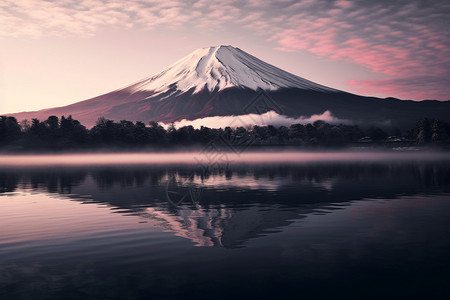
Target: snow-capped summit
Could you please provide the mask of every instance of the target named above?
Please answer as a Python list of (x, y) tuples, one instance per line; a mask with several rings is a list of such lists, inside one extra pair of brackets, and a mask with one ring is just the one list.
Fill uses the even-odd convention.
[(129, 87), (133, 92), (146, 90), (161, 93), (167, 92), (169, 90), (185, 92), (193, 89), (193, 93), (197, 93), (204, 89), (211, 91), (218, 91), (232, 87), (241, 87), (256, 90), (260, 88), (264, 90), (276, 90), (280, 88), (298, 88), (319, 91), (336, 91), (336, 90), (317, 84), (282, 70), (259, 59), (235, 47), (222, 45), (213, 47), (201, 48), (194, 51), (176, 62), (157, 75), (147, 78)]

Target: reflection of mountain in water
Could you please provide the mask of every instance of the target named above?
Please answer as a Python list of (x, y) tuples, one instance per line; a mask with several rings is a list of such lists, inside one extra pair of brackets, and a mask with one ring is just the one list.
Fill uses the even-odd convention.
[[(135, 216), (152, 225), (161, 227), (178, 235), (189, 239), (198, 245), (207, 246), (240, 247), (246, 241), (255, 237), (280, 231), (295, 220), (316, 213), (324, 213), (350, 201), (371, 198), (395, 198), (399, 196), (450, 192), (450, 170), (448, 162), (404, 163), (340, 163), (264, 166), (234, 166), (230, 169), (205, 176), (186, 167), (165, 166), (154, 168), (133, 167), (127, 168), (120, 167), (71, 169), (67, 168), (48, 170), (0, 169), (0, 193), (12, 192), (19, 188), (60, 194), (78, 201), (101, 203), (108, 205), (118, 213)], [(188, 193), (191, 186), (202, 190), (201, 197), (192, 202), (187, 196), (177, 207), (167, 202), (167, 182), (172, 178), (181, 185), (181, 193)]]
[(251, 238), (264, 235), (273, 232), (278, 232), (277, 228), (289, 225), (295, 219), (302, 217), (296, 210), (287, 210), (280, 207), (272, 207), (252, 206), (245, 209), (236, 209), (224, 206), (223, 207), (192, 209), (183, 206), (176, 209), (166, 210), (156, 209), (152, 207), (148, 207), (145, 211), (133, 214), (146, 219), (149, 223), (154, 224), (167, 230), (173, 232), (178, 236), (189, 239), (199, 246), (207, 246), (238, 247), (245, 241)]

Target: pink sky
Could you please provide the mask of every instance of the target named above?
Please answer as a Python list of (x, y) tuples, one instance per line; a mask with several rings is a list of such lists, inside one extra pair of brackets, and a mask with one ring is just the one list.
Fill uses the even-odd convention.
[(93, 97), (127, 85), (159, 72), (166, 66), (197, 48), (222, 44), (233, 45), (287, 71), (324, 85), (358, 94), (418, 100), (429, 99), (450, 100), (450, 3), (446, 1), (360, 1), (338, 0), (266, 1), (262, 0), (238, 1), (148, 1), (58, 0), (60, 1), (0, 0), (0, 114), (31, 110), (65, 105)]

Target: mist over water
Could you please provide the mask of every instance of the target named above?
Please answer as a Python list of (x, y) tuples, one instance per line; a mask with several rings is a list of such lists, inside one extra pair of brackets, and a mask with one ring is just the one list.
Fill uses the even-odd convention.
[(12, 155), (0, 155), (0, 166), (41, 166), (58, 165), (62, 166), (117, 165), (153, 165), (178, 164), (195, 165), (201, 163), (216, 164), (217, 162), (231, 164), (240, 164), (244, 163), (259, 164), (284, 163), (301, 163), (343, 161), (356, 162), (360, 161), (364, 162), (381, 161), (410, 161), (450, 160), (450, 153), (446, 152), (432, 151), (353, 151), (316, 151), (312, 152), (282, 151), (237, 152), (217, 150), (211, 151), (174, 152), (168, 153), (156, 152), (148, 153), (110, 153), (70, 154)]
[(244, 153), (227, 163), (223, 160), (204, 168), (205, 154), (196, 152), (171, 154), (114, 154), (35, 156), (14, 156), (0, 162), (0, 292), (8, 299), (70, 299), (107, 298), (111, 299), (184, 298), (256, 298), (287, 298), (300, 295), (306, 298), (323, 299), (338, 295), (344, 299), (414, 298), (446, 298), (450, 293), (446, 283), (450, 278), (450, 160), (446, 153), (359, 153), (328, 152), (324, 153)]

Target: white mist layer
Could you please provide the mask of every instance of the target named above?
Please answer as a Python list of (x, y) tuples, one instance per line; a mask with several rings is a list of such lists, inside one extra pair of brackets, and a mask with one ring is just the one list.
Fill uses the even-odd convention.
[[(261, 126), (273, 125), (274, 126), (286, 126), (288, 127), (293, 124), (303, 124), (312, 123), (316, 121), (321, 120), (331, 124), (351, 124), (351, 120), (340, 119), (333, 116), (331, 112), (327, 110), (323, 113), (309, 116), (302, 116), (298, 118), (293, 118), (270, 111), (263, 114), (251, 114), (235, 116), (218, 116), (208, 117), (192, 120), (186, 120), (186, 119), (173, 123), (178, 128), (191, 125), (195, 128), (199, 128), (203, 126), (211, 128), (224, 128), (228, 126), (233, 128), (238, 127), (247, 127), (256, 125)], [(163, 124), (162, 125), (167, 128), (169, 124)]]
[[(0, 155), (0, 167), (25, 167), (74, 166), (122, 165), (168, 165), (177, 164), (199, 166), (199, 162), (211, 162), (204, 152), (185, 152), (163, 153), (122, 153), (118, 154), (110, 153), (84, 154), (64, 154), (42, 155)], [(222, 152), (227, 156), (220, 158), (230, 164), (254, 164), (291, 163), (330, 162), (339, 162), (344, 161), (348, 162), (393, 161), (427, 161), (450, 160), (450, 154), (445, 152), (424, 152), (420, 151), (404, 152), (361, 152), (353, 151), (345, 152), (299, 152), (288, 151), (284, 152), (245, 152), (241, 153), (229, 152)]]
[(199, 92), (205, 88), (210, 91), (219, 90), (232, 87), (236, 87), (249, 88), (255, 90), (260, 88), (264, 90), (275, 90), (285, 87), (297, 88), (320, 91), (336, 91), (336, 90), (323, 86), (287, 72), (265, 62), (237, 48), (230, 46), (218, 46), (198, 49), (174, 63), (157, 75), (147, 78), (127, 88), (133, 92), (146, 90), (158, 93), (163, 93), (175, 88), (175, 90), (184, 92), (194, 89), (194, 93)]

